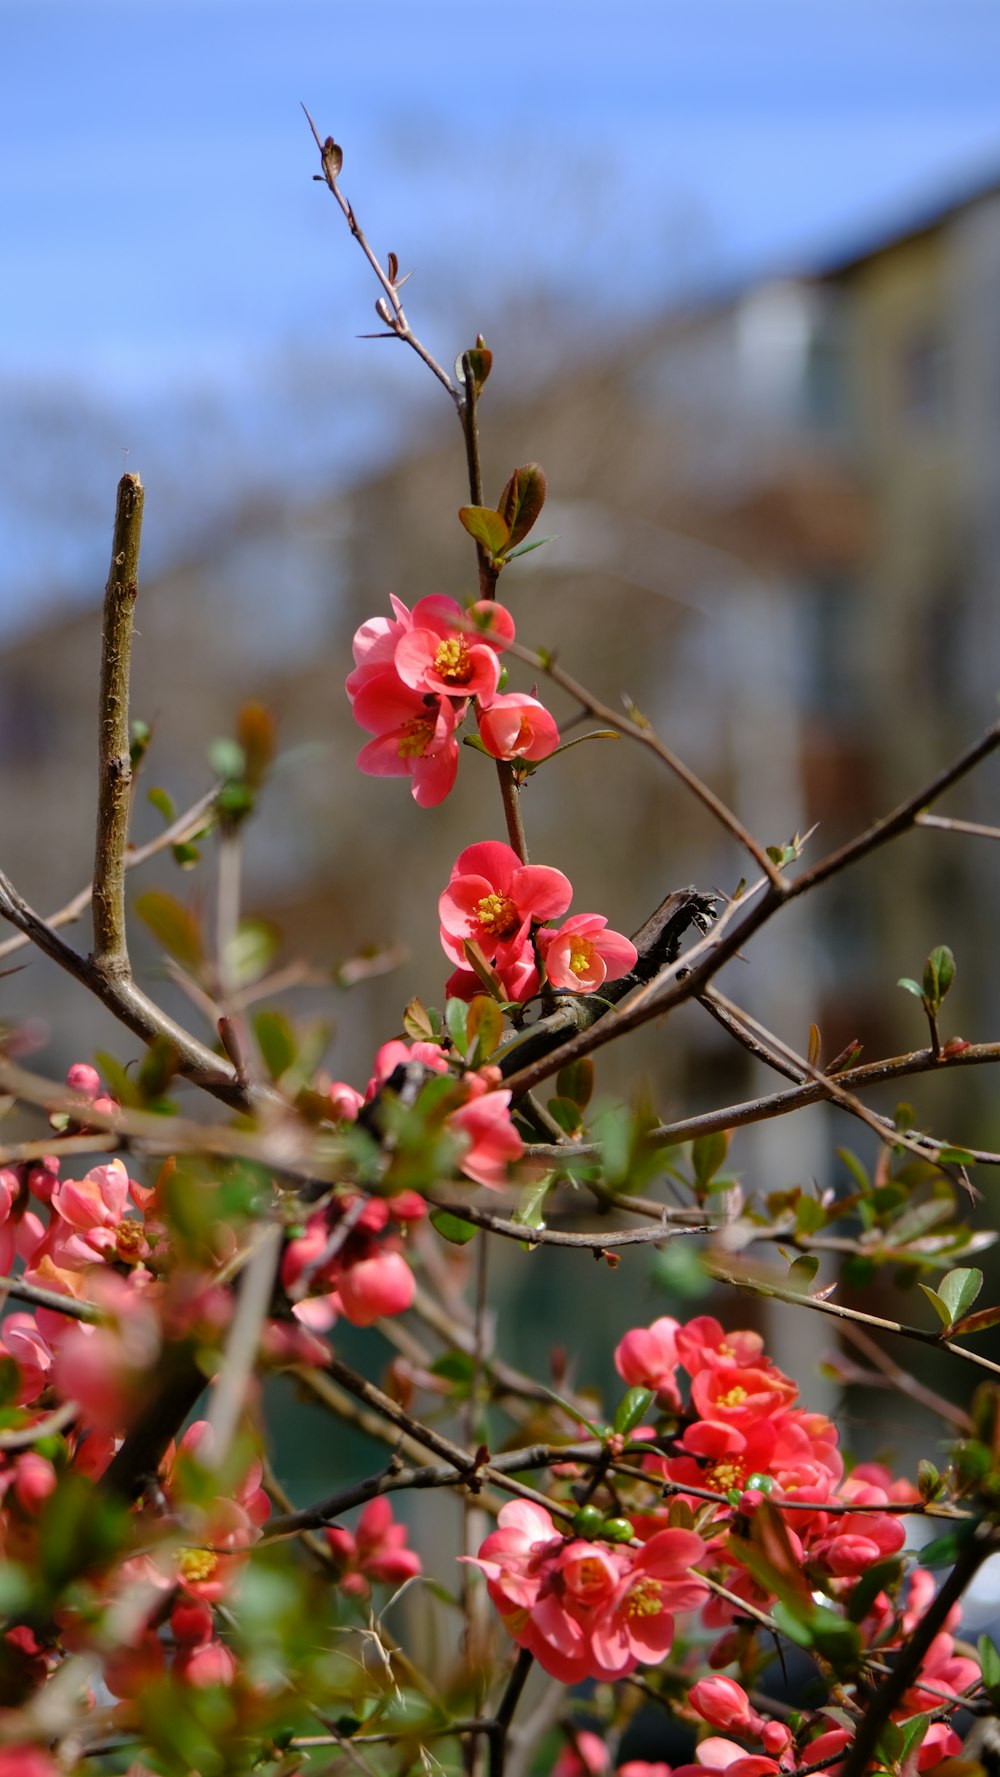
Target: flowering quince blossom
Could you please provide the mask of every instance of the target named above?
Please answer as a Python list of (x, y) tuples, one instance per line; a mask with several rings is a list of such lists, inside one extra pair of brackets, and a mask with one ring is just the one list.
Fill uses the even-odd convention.
[[(459, 1170), (479, 1184), (498, 1188), (506, 1183), (508, 1166), (523, 1155), (524, 1143), (510, 1120), (511, 1093), (502, 1087), (499, 1069), (486, 1066), (455, 1078), (456, 1095), (465, 1099), (446, 1115), (445, 1127), (463, 1137), (463, 1151), (458, 1161)], [(370, 1103), (398, 1069), (415, 1062), (437, 1074), (449, 1074), (448, 1059), (438, 1044), (419, 1041), (408, 1044), (396, 1038), (380, 1047), (364, 1098), (337, 1082), (330, 1089), (344, 1121), (354, 1121), (363, 1103)], [(422, 1200), (410, 1191), (389, 1199), (389, 1213), (406, 1217), (427, 1212)], [(403, 1204), (419, 1203), (419, 1211), (401, 1209)]]
[(535, 1655), (545, 1671), (564, 1682), (624, 1676), (641, 1663), (659, 1663), (671, 1649), (674, 1632), (673, 1611), (697, 1605), (705, 1595), (704, 1583), (688, 1570), (707, 1552), (704, 1540), (692, 1531), (670, 1528), (657, 1532), (639, 1550), (559, 1536), (549, 1512), (531, 1502), (514, 1500), (500, 1509), (497, 1529), (487, 1537), (474, 1561), (486, 1575), (489, 1594), (512, 1638)]
[(618, 979), (634, 968), (638, 958), (637, 950), (628, 938), (607, 928), (607, 919), (600, 915), (580, 914), (569, 917), (558, 931), (542, 929), (537, 936), (548, 979), (553, 987), (581, 992), (594, 992), (607, 980)]
[(464, 942), (474, 942), (497, 971), (510, 998), (521, 1001), (531, 997), (538, 988), (539, 976), (531, 941), (532, 927), (566, 911), (572, 897), (572, 886), (563, 873), (551, 867), (522, 865), (513, 848), (500, 842), (483, 841), (464, 849), (455, 863), (448, 886), (439, 899), (440, 937), (445, 954), (469, 975)]
[(404, 1525), (394, 1520), (390, 1501), (383, 1495), (368, 1502), (360, 1515), (354, 1532), (341, 1525), (329, 1526), (325, 1532), (326, 1542), (337, 1565), (341, 1590), (350, 1595), (367, 1597), (371, 1591), (370, 1581), (397, 1586), (422, 1572), (422, 1563), (418, 1554), (407, 1547), (408, 1531)]
[(479, 708), (478, 719), (480, 738), (487, 752), (497, 759), (512, 761), (519, 759), (536, 762), (551, 755), (559, 745), (559, 733), (554, 718), (539, 700), (526, 694), (497, 692), (487, 708)]
[(378, 776), (411, 776), (413, 799), (422, 807), (436, 806), (451, 792), (457, 775), (459, 754), (455, 731), (465, 711), (442, 698), (427, 697), (388, 674), (380, 674), (361, 686), (352, 706), (358, 724), (376, 736), (359, 751), (356, 764), (367, 774)]
[(515, 636), (514, 620), (504, 606), (492, 600), (478, 600), (464, 611), (455, 601), (441, 594), (422, 598), (413, 609), (410, 626), (397, 641), (393, 664), (402, 682), (423, 693), (453, 697), (475, 697), (483, 705), (488, 705), (496, 694), (500, 673), (498, 654)]

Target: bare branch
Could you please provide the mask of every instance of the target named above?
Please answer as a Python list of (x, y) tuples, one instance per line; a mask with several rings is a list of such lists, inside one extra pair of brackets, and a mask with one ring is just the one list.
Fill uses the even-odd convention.
[(138, 592), (138, 568), (144, 495), (139, 475), (126, 473), (118, 485), (111, 563), (105, 594), (103, 623), (99, 716), (99, 786), (93, 891), (94, 965), (108, 975), (129, 973), (124, 903), (125, 862), (132, 783), (129, 722), (129, 684), (134, 608)]

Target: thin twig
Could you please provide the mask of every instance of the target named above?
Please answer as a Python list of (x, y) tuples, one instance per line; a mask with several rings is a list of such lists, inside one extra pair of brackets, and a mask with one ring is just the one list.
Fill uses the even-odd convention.
[(935, 1332), (857, 1310), (824, 1298), (789, 1289), (775, 1283), (747, 1275), (736, 1275), (721, 1268), (713, 1258), (705, 1258), (705, 1268), (711, 1276), (738, 1289), (782, 1301), (888, 1332), (946, 1351), (979, 1368), (1000, 1376), (999, 1364)]
[(337, 201), (352, 234), (365, 256), (385, 294), (389, 307), (383, 301), (378, 308), (379, 316), (388, 329), (388, 337), (398, 337), (411, 347), (445, 388), (457, 406), (463, 401), (463, 394), (412, 331), (399, 298), (399, 286), (382, 267), (358, 222), (352, 206), (340, 191), (338, 180), (342, 157), (331, 136), (323, 142), (304, 103), (303, 109), (320, 153), (323, 179)]
[(926, 813), (919, 813), (915, 816), (914, 824), (921, 827), (933, 828), (992, 839), (1000, 840), (1000, 827), (958, 819), (933, 815)]
[(211, 1434), (205, 1445), (205, 1461), (208, 1468), (223, 1469), (253, 1376), (262, 1328), (267, 1317), (281, 1250), (283, 1230), (277, 1222), (254, 1230), (254, 1249), (242, 1275), (235, 1314), (228, 1332), (221, 1368), (215, 1382), (207, 1419)]
[(543, 673), (575, 699), (593, 716), (650, 749), (751, 856), (775, 890), (785, 890), (785, 879), (768, 854), (721, 799), (655, 734), (651, 726), (620, 713), (599, 699), (548, 657), (511, 642), (508, 646), (508, 652)]

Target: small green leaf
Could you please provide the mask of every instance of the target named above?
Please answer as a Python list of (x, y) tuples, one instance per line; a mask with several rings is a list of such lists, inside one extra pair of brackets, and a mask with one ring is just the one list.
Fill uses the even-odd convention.
[(814, 1254), (807, 1254), (796, 1258), (789, 1266), (788, 1280), (793, 1287), (805, 1290), (815, 1277), (819, 1267), (819, 1257)]
[(259, 979), (272, 961), (280, 942), (280, 933), (277, 927), (266, 921), (258, 919), (246, 919), (241, 921), (236, 932), (226, 947), (224, 965), (225, 973), (236, 988), (242, 988)]
[(948, 1272), (939, 1281), (938, 1294), (950, 1309), (952, 1323), (966, 1314), (980, 1293), (983, 1283), (983, 1273), (975, 1268), (960, 1268)]
[(474, 1361), (469, 1353), (454, 1350), (445, 1353), (434, 1361), (430, 1367), (432, 1373), (456, 1385), (456, 1390), (463, 1389), (466, 1396), (475, 1370)]
[(154, 808), (161, 814), (168, 825), (176, 818), (175, 804), (167, 791), (160, 787), (151, 787), (147, 793), (147, 799)]
[(919, 983), (912, 978), (907, 978), (898, 978), (897, 986), (907, 991), (917, 998), (922, 1000), (924, 996), (923, 991)]
[(201, 967), (203, 960), (203, 947), (200, 927), (194, 916), (173, 897), (160, 890), (147, 890), (136, 898), (135, 911), (166, 951), (187, 968), (196, 971)]
[(446, 1002), (445, 1019), (449, 1034), (458, 1053), (464, 1058), (468, 1050), (467, 1021), (469, 1007), (463, 1000), (452, 998)]
[(532, 540), (504, 552), (504, 560), (508, 562), (526, 554), (547, 544), (555, 539), (555, 535), (548, 535)]
[(553, 1097), (547, 1101), (546, 1107), (550, 1115), (564, 1133), (573, 1136), (579, 1130), (581, 1118), (580, 1108), (573, 1100), (557, 1097)]
[(543, 1210), (545, 1201), (551, 1186), (554, 1174), (548, 1172), (539, 1182), (526, 1188), (512, 1217), (514, 1222), (529, 1229), (539, 1229), (545, 1226)]
[(559, 1097), (571, 1100), (582, 1110), (587, 1106), (592, 1096), (595, 1079), (595, 1067), (592, 1057), (586, 1056), (569, 1063), (560, 1069), (556, 1077), (556, 1091)]
[(706, 1189), (726, 1158), (729, 1144), (729, 1133), (725, 1131), (717, 1131), (697, 1138), (692, 1145), (692, 1161), (697, 1184), (702, 1190)]
[(509, 527), (499, 512), (482, 506), (465, 506), (459, 509), (458, 517), (466, 530), (492, 557), (501, 554), (509, 539)]
[(983, 1634), (979, 1637), (977, 1648), (983, 1684), (991, 1695), (1000, 1689), (1000, 1653), (988, 1635)]
[(816, 1232), (826, 1224), (827, 1212), (817, 1198), (804, 1193), (799, 1199), (795, 1207), (796, 1229), (798, 1233), (807, 1235)]
[(924, 972), (924, 993), (935, 1006), (939, 1005), (948, 992), (954, 981), (956, 970), (954, 955), (948, 946), (939, 946), (932, 951), (926, 961)]
[(461, 1246), (467, 1244), (478, 1231), (477, 1226), (445, 1210), (435, 1209), (430, 1212), (430, 1221), (440, 1235), (449, 1242)]
[(182, 869), (191, 869), (200, 859), (200, 851), (198, 847), (189, 841), (174, 844), (171, 849), (174, 862)]
[(246, 765), (246, 757), (243, 749), (237, 741), (227, 737), (219, 737), (210, 743), (208, 753), (210, 763), (217, 776), (226, 779), (238, 779), (243, 776)]
[(253, 1021), (254, 1034), (267, 1070), (272, 1081), (277, 1082), (292, 1065), (297, 1056), (297, 1043), (293, 1029), (287, 1017), (282, 1012), (266, 1009), (257, 1013)]
[(617, 1404), (613, 1420), (613, 1431), (626, 1436), (642, 1423), (655, 1398), (655, 1390), (636, 1386), (628, 1389)]
[(937, 1154), (937, 1164), (951, 1164), (963, 1166), (976, 1165), (976, 1156), (968, 1150), (959, 1147), (945, 1146), (940, 1149)]
[(480, 394), (492, 368), (493, 354), (486, 346), (481, 333), (477, 338), (477, 345), (464, 353), (460, 361), (463, 378), (464, 378), (466, 364), (472, 373), (476, 396)]
[(937, 1291), (930, 1286), (920, 1283), (919, 1287), (931, 1303), (945, 1328), (950, 1328), (953, 1320), (952, 1312), (948, 1304)]

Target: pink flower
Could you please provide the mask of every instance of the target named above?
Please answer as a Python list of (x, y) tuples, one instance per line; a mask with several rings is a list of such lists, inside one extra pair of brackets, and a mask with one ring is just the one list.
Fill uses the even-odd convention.
[(453, 697), (477, 697), (483, 705), (491, 702), (496, 692), (500, 671), (497, 655), (514, 636), (514, 622), (506, 608), (492, 600), (477, 600), (465, 613), (455, 601), (442, 595), (434, 595), (420, 600), (412, 611), (411, 626), (398, 640), (392, 663), (403, 682), (418, 692)]
[(563, 873), (551, 867), (522, 865), (510, 845), (486, 840), (466, 848), (455, 863), (449, 885), (439, 899), (442, 947), (451, 961), (467, 968), (464, 940), (476, 942), (490, 962), (495, 961), (501, 969), (521, 960), (533, 924), (561, 915), (570, 904), (573, 888)]
[(602, 1777), (610, 1768), (610, 1756), (605, 1743), (595, 1734), (587, 1730), (579, 1730), (575, 1733), (573, 1743), (563, 1748), (556, 1759), (550, 1777)]
[(556, 988), (567, 988), (577, 992), (593, 992), (607, 980), (619, 979), (635, 966), (638, 953), (631, 941), (619, 933), (606, 929), (607, 921), (602, 915), (580, 914), (569, 917), (557, 933), (543, 930), (538, 933), (538, 942), (550, 984)]
[(360, 769), (370, 775), (391, 776), (411, 775), (413, 797), (420, 807), (435, 806), (445, 799), (454, 785), (458, 766), (458, 746), (453, 734), (465, 711), (443, 698), (428, 698), (399, 681), (394, 673), (379, 673), (362, 685), (353, 703), (356, 721), (377, 736), (359, 751), (357, 762)]
[(617, 1677), (632, 1671), (637, 1664), (658, 1664), (667, 1656), (674, 1638), (673, 1612), (702, 1604), (705, 1596), (705, 1585), (688, 1571), (705, 1554), (706, 1544), (696, 1532), (679, 1529), (667, 1529), (656, 1533), (633, 1557), (631, 1569), (621, 1583), (617, 1599), (610, 1615), (602, 1612), (593, 1627), (591, 1637), (594, 1653), (600, 1664), (595, 1676)]
[(149, 1253), (141, 1221), (127, 1215), (131, 1182), (122, 1160), (115, 1160), (96, 1166), (81, 1180), (62, 1179), (53, 1190), (51, 1204), (54, 1213), (46, 1243), (56, 1262), (63, 1265), (88, 1264), (100, 1257), (135, 1262)]
[(480, 708), (478, 717), (480, 737), (488, 753), (497, 759), (538, 761), (552, 754), (559, 745), (559, 732), (553, 717), (536, 698), (520, 693), (496, 693), (488, 708)]
[(385, 1496), (378, 1496), (367, 1504), (361, 1513), (354, 1533), (340, 1525), (329, 1526), (325, 1533), (328, 1545), (340, 1568), (339, 1581), (344, 1592), (360, 1596), (368, 1596), (371, 1580), (396, 1586), (422, 1572), (422, 1563), (418, 1554), (407, 1547), (408, 1532), (406, 1527), (393, 1519), (391, 1504)]
[(233, 1654), (223, 1643), (214, 1640), (195, 1647), (185, 1646), (179, 1648), (173, 1663), (172, 1672), (175, 1677), (196, 1688), (206, 1688), (216, 1686), (226, 1686), (232, 1683), (236, 1675), (236, 1664)]
[(694, 1683), (688, 1693), (689, 1701), (704, 1720), (714, 1727), (748, 1736), (759, 1736), (765, 1726), (763, 1720), (751, 1707), (747, 1693), (735, 1680), (721, 1675), (713, 1676)]
[[(488, 1091), (482, 1090), (447, 1118), (448, 1127), (468, 1138), (470, 1144), (459, 1160), (460, 1170), (479, 1184), (500, 1189), (506, 1182), (509, 1164), (519, 1159), (524, 1151), (523, 1141), (510, 1120), (509, 1106), (512, 1093), (508, 1091)], [(470, 1084), (477, 1076), (469, 1076)]]
[(347, 693), (353, 704), (362, 687), (379, 674), (387, 674), (398, 679), (394, 665), (396, 649), (401, 638), (412, 627), (412, 620), (408, 607), (394, 595), (389, 595), (395, 618), (376, 617), (368, 620), (357, 630), (353, 639), (354, 669), (345, 682)]
[(681, 1326), (678, 1331), (678, 1350), (681, 1363), (692, 1377), (702, 1369), (738, 1365), (754, 1366), (759, 1363), (763, 1349), (763, 1339), (758, 1333), (750, 1331), (726, 1332), (715, 1318), (708, 1316), (698, 1316)]
[(405, 1259), (399, 1251), (383, 1250), (341, 1269), (337, 1281), (337, 1302), (346, 1319), (356, 1326), (370, 1326), (381, 1317), (403, 1313), (412, 1303), (415, 1290), (415, 1280)]
[(619, 1374), (628, 1385), (656, 1389), (662, 1407), (677, 1410), (681, 1403), (675, 1377), (678, 1361), (676, 1339), (679, 1322), (665, 1315), (657, 1319), (647, 1328), (635, 1328), (627, 1332), (616, 1348), (613, 1361)]

